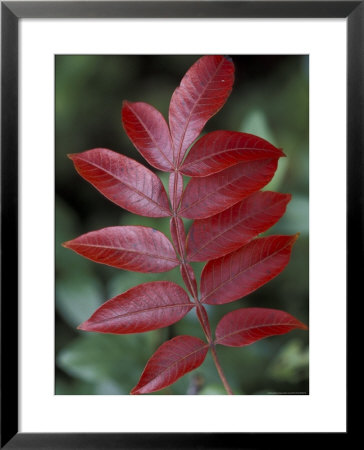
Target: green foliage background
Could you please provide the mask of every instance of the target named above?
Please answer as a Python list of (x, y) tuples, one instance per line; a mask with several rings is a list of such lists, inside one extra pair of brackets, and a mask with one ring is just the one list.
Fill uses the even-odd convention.
[[(145, 218), (131, 214), (107, 200), (77, 174), (66, 155), (98, 147), (109, 148), (146, 164), (128, 139), (121, 125), (120, 116), (121, 104), (124, 99), (151, 103), (167, 117), (170, 98), (185, 72), (197, 59), (199, 55), (177, 56), (167, 55), (133, 56), (57, 55), (56, 60), (56, 150), (55, 161), (56, 183), (56, 373), (55, 394), (97, 394), (104, 395), (127, 394), (137, 382), (147, 361), (159, 345), (176, 335), (187, 334), (203, 338), (203, 334), (193, 311), (178, 323), (168, 328), (142, 334), (121, 336), (82, 332), (75, 329), (104, 301), (142, 282), (157, 280), (172, 280), (183, 285), (178, 269), (163, 274), (138, 274), (96, 264), (62, 247), (61, 243), (86, 232), (114, 225), (142, 225), (160, 229), (170, 238), (168, 219)], [(294, 247), (290, 264), (277, 278), (242, 300), (225, 305), (207, 307), (213, 329), (224, 314), (235, 309), (251, 306), (283, 309), (308, 324), (308, 181), (309, 67), (308, 56), (296, 55), (232, 56), (237, 70), (235, 84), (229, 100), (216, 116), (209, 121), (204, 132), (220, 129), (237, 130), (252, 133), (267, 139), (285, 152), (287, 157), (280, 160), (277, 173), (266, 189), (293, 194), (285, 216), (267, 234), (302, 234)], [(308, 393), (308, 332), (295, 331), (286, 335), (269, 338), (244, 348), (218, 347), (218, 354), (227, 378), (236, 394)], [(157, 394), (188, 394), (198, 387), (200, 394), (225, 394), (210, 355), (200, 368)], [(163, 182), (167, 184), (168, 174), (159, 172)], [(195, 264), (196, 273), (200, 273), (203, 264)]]

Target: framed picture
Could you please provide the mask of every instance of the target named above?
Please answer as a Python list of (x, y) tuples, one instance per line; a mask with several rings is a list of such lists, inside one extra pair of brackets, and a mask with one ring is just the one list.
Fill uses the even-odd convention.
[[(363, 2), (213, 2), (115, 2), (2, 2), (2, 170), (1, 445), (5, 448), (165, 448), (241, 448), (242, 435), (247, 447), (284, 435), (287, 440), (299, 433), (307, 440), (313, 433), (335, 433), (347, 438), (346, 307), (363, 267), (361, 255), (362, 217), (363, 73)], [(120, 216), (118, 205), (137, 214), (139, 199), (115, 199), (107, 188), (88, 176), (74, 155), (71, 162), (65, 156), (93, 148), (105, 158), (106, 147), (137, 161), (138, 173), (146, 176), (166, 165), (150, 159), (129, 124), (131, 103), (124, 103), (120, 124), (121, 100), (152, 103), (167, 117), (170, 98), (186, 72), (195, 80), (197, 64), (214, 64), (213, 55), (231, 55), (217, 58), (236, 70), (234, 89), (227, 88), (223, 103), (214, 97), (216, 113), (230, 98), (194, 147), (209, 139), (235, 139), (247, 136), (266, 150), (286, 153), (274, 177), (244, 194), (241, 179), (218, 209), (218, 198), (181, 217), (209, 229), (203, 221), (246, 202), (256, 190), (263, 196), (273, 195), (271, 191), (291, 192), (292, 200), (285, 219), (268, 234), (250, 241), (275, 223), (258, 230), (243, 245), (259, 245), (272, 234), (280, 238), (301, 234), (286, 271), (259, 294), (254, 292), (237, 307), (229, 305), (249, 293), (234, 285), (235, 295), (224, 293), (210, 302), (208, 287), (201, 299), (223, 346), (232, 344), (221, 332), (232, 327), (238, 311), (261, 313), (270, 307), (291, 312), (298, 320), (292, 328), (303, 328), (309, 323), (310, 349), (306, 330), (246, 347), (247, 333), (232, 345), (245, 348), (221, 350), (221, 366), (213, 349), (219, 338), (210, 338), (199, 300), (195, 299), (203, 332), (212, 351), (212, 358), (197, 372), (178, 380), (186, 371), (184, 365), (174, 380), (146, 384), (149, 361), (137, 385), (147, 359), (177, 337), (196, 341), (198, 320), (186, 310), (172, 318), (152, 318), (158, 325), (147, 329), (140, 321), (138, 330), (152, 332), (121, 337), (120, 319), (111, 337), (91, 321), (96, 308), (105, 314), (103, 302), (143, 283), (143, 290), (160, 283), (176, 297), (185, 280), (192, 301), (195, 295), (187, 265), (181, 275), (139, 276), (123, 271), (97, 269), (60, 245), (75, 249), (76, 235), (98, 229), (107, 234), (113, 225), (128, 231), (128, 245), (140, 245), (141, 236), (132, 244), (134, 230), (142, 224), (145, 230), (162, 229), (177, 249), (179, 240), (169, 233), (169, 219), (160, 229), (154, 212), (143, 222), (126, 213)], [(200, 283), (208, 285), (208, 271), (224, 270), (222, 259), (247, 249), (229, 235), (229, 251), (222, 251), (220, 241), (212, 257), (188, 259), (198, 275), (207, 259)], [(234, 168), (231, 154), (213, 173), (195, 174), (178, 169), (195, 181)], [(72, 164), (81, 175), (117, 206), (109, 203), (76, 174)], [(190, 208), (185, 191), (176, 212)], [(272, 276), (266, 274), (258, 288), (286, 268), (283, 263)], [(168, 192), (168, 174), (157, 172)], [(172, 139), (176, 139), (171, 111), (169, 120)], [(142, 159), (136, 150), (146, 157), (148, 168), (140, 169)], [(174, 324), (187, 313), (184, 327)], [(127, 395), (136, 384), (132, 392), (163, 395)], [(129, 256), (127, 266), (114, 263), (115, 267), (131, 269)], [(158, 329), (173, 323), (171, 331)], [(177, 200), (171, 197), (172, 211)], [(275, 334), (291, 331), (281, 328)]]

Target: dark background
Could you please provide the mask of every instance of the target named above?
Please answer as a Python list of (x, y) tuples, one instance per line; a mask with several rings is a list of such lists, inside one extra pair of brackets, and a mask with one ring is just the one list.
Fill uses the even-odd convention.
[[(164, 340), (180, 334), (204, 337), (193, 311), (178, 323), (168, 328), (142, 334), (121, 336), (82, 332), (75, 329), (104, 301), (142, 282), (158, 280), (172, 280), (182, 285), (178, 269), (160, 274), (138, 274), (96, 264), (64, 248), (60, 244), (87, 232), (114, 225), (144, 225), (159, 229), (169, 237), (169, 219), (140, 217), (125, 211), (109, 201), (78, 175), (66, 155), (98, 147), (109, 148), (146, 164), (128, 139), (121, 125), (120, 111), (123, 99), (151, 103), (167, 118), (170, 98), (185, 72), (197, 59), (199, 55), (177, 56), (167, 55), (133, 56), (59, 55), (55, 58), (56, 70), (56, 297), (56, 394), (127, 394), (136, 384), (148, 359)], [(294, 55), (232, 56), (236, 69), (236, 78), (232, 94), (223, 108), (206, 125), (204, 132), (223, 129), (253, 133), (268, 140), (284, 151), (288, 158), (281, 158), (277, 173), (267, 188), (294, 195), (285, 215), (267, 234), (301, 234), (294, 248), (290, 263), (279, 276), (242, 300), (225, 305), (207, 306), (213, 329), (224, 314), (238, 308), (251, 306), (283, 309), (308, 324), (308, 179), (309, 67), (308, 56)], [(227, 378), (236, 394), (308, 393), (308, 332), (294, 331), (286, 335), (268, 338), (245, 348), (218, 347), (218, 354)], [(225, 394), (210, 355), (202, 366), (157, 394), (187, 394), (197, 385), (201, 387), (200, 394)], [(158, 172), (165, 184), (169, 174)], [(200, 272), (204, 264), (195, 264), (196, 273)]]

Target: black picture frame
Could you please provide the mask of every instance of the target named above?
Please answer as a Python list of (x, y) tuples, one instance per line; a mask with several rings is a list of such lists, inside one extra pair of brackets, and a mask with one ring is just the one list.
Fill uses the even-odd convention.
[[(21, 18), (236, 18), (347, 18), (347, 226), (347, 304), (356, 297), (363, 272), (363, 196), (364, 98), (364, 1), (237, 1), (168, 1), (60, 2), (1, 2), (1, 63), (2, 67), (1, 80), (1, 300), (1, 448), (12, 449), (110, 449), (168, 448), (179, 449), (185, 448), (200, 449), (254, 448), (261, 447), (264, 441), (267, 448), (279, 437), (280, 446), (296, 441), (298, 436), (294, 433), (167, 433), (138, 433), (18, 433), (18, 306), (17, 302), (18, 270), (18, 152), (18, 23)], [(312, 433), (303, 433), (299, 438), (302, 445), (312, 437)], [(336, 439), (348, 439), (349, 427), (347, 433), (337, 433)], [(321, 440), (320, 433), (315, 435), (315, 444)], [(327, 437), (323, 432), (321, 437), (327, 442)]]

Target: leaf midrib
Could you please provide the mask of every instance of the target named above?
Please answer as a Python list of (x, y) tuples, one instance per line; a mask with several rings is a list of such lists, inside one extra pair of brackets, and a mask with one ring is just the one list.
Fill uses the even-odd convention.
[[(117, 177), (116, 175), (109, 171), (105, 168), (94, 162), (86, 159), (80, 158), (80, 159), (88, 164), (97, 168), (102, 171), (103, 171), (122, 184), (123, 184), (129, 188), (130, 190), (139, 195), (148, 201), (152, 202), (155, 205), (159, 208), (165, 211), (170, 215), (170, 211), (166, 208), (152, 199), (153, 198), (149, 197), (137, 189), (126, 182)], [(150, 174), (154, 175), (153, 173)], [(160, 181), (159, 178), (158, 181)]]
[(142, 309), (135, 311), (129, 312), (122, 314), (118, 314), (109, 318), (101, 320), (95, 321), (94, 320), (89, 323), (95, 324), (99, 324), (110, 321), (111, 320), (115, 320), (119, 318), (128, 316), (132, 316), (146, 312), (154, 311), (155, 310), (172, 308), (183, 307), (188, 307), (191, 309), (195, 306), (193, 303), (189, 302), (186, 303), (174, 304), (159, 306), (153, 307), (146, 309)]
[[(225, 153), (235, 151), (245, 151), (245, 150), (249, 151), (253, 150), (262, 151), (266, 151), (271, 153), (273, 154), (277, 153), (274, 150), (261, 148), (252, 147), (238, 147), (234, 148), (231, 148), (225, 149), (221, 151), (212, 152), (205, 156), (184, 164), (181, 168), (182, 170), (186, 168), (187, 167), (192, 166), (212, 157), (222, 155)], [(275, 157), (273, 156), (266, 156), (262, 158), (256, 158), (249, 160), (245, 161), (248, 162), (263, 159), (271, 159)]]
[(220, 337), (217, 339), (215, 339), (215, 343), (218, 343), (224, 339), (239, 333), (248, 331), (260, 328), (270, 327), (279, 326), (294, 326), (294, 324), (292, 323), (279, 323), (277, 324), (265, 324), (261, 325), (251, 326), (248, 328), (238, 330), (231, 333), (225, 334), (226, 335)]
[(176, 164), (178, 165), (183, 161), (180, 161), (180, 156), (185, 138), (185, 137), (189, 123), (190, 123), (191, 117), (195, 109), (201, 98), (214, 78), (216, 77), (216, 75), (221, 68), (224, 62), (224, 58), (223, 58), (220, 63), (217, 67), (213, 75), (208, 82), (204, 88), (201, 92), (193, 107), (190, 112), (186, 121), (186, 124), (180, 142), (178, 151)]
[(133, 253), (137, 253), (143, 255), (144, 255), (158, 259), (163, 259), (174, 262), (178, 263), (178, 261), (179, 260), (170, 258), (156, 254), (151, 254), (147, 252), (144, 252), (136, 250), (114, 247), (103, 245), (84, 243), (74, 243), (74, 245), (81, 246), (106, 249), (123, 252)]
[(146, 387), (155, 380), (160, 377), (167, 371), (169, 370), (174, 366), (194, 354), (198, 352), (207, 347), (208, 347), (208, 344), (205, 344), (200, 347), (192, 352), (179, 359), (163, 369), (158, 375), (139, 388), (138, 391), (141, 389)]
[[(165, 159), (169, 164), (171, 169), (172, 167), (173, 169), (173, 164), (166, 155), (161, 148), (154, 138), (153, 136), (147, 127), (145, 123), (133, 108), (129, 105), (128, 104), (129, 107), (140, 122), (146, 131), (148, 135), (156, 147), (160, 152)], [(169, 136), (170, 137), (170, 134), (167, 123), (166, 125)], [(170, 140), (170, 145), (172, 145), (172, 142), (171, 137)]]

